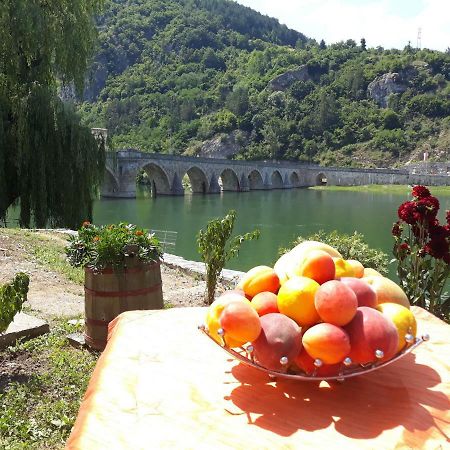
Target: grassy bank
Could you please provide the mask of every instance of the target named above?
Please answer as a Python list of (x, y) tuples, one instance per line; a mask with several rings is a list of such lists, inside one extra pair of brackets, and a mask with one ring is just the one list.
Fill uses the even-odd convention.
[[(409, 195), (411, 191), (411, 186), (405, 185), (364, 185), (360, 186), (316, 186), (308, 188), (314, 190), (333, 191), (364, 192), (377, 193), (400, 194)], [(431, 186), (429, 188), (432, 194), (436, 196), (450, 196), (450, 186), (437, 186), (435, 187)]]
[(67, 263), (64, 249), (67, 244), (67, 240), (64, 234), (36, 232), (10, 228), (1, 228), (0, 233), (7, 236), (19, 245), (25, 246), (29, 258), (37, 262), (52, 271), (60, 274), (69, 280), (78, 284), (83, 284), (84, 280), (84, 271), (80, 268), (74, 268)]
[(72, 348), (67, 342), (66, 335), (77, 330), (75, 326), (61, 320), (53, 323), (49, 334), (16, 345), (0, 353), (0, 449), (62, 449), (73, 425), (88, 382), (98, 357), (96, 353)]
[[(71, 347), (66, 339), (67, 334), (83, 330), (75, 325), (68, 324), (66, 319), (44, 317), (50, 322), (50, 334), (19, 343), (0, 352), (0, 449), (10, 450), (23, 449), (62, 449), (73, 425), (83, 396), (99, 354)], [(0, 235), (8, 249), (7, 254), (19, 261), (24, 259), (37, 264), (39, 270), (56, 272), (66, 279), (78, 283), (83, 283), (83, 273), (81, 269), (74, 269), (66, 261), (64, 249), (66, 241), (63, 235), (32, 232), (16, 229), (7, 229), (1, 228)], [(34, 315), (44, 315), (33, 311), (26, 311)]]

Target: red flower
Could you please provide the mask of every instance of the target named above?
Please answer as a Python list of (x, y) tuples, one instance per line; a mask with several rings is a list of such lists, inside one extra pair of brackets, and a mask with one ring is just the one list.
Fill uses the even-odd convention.
[(409, 244), (405, 242), (404, 242), (400, 245), (400, 249), (406, 251), (408, 251), (410, 248)]
[(422, 199), (430, 196), (431, 195), (429, 190), (427, 187), (420, 185), (418, 185), (413, 187), (412, 192), (413, 197), (417, 198), (418, 199)]
[(429, 227), (429, 231), (430, 239), (445, 239), (448, 235), (448, 230), (443, 226), (437, 225), (433, 225)]
[(445, 238), (437, 238), (429, 241), (427, 245), (427, 253), (428, 253), (432, 256), (437, 259), (441, 259), (443, 258), (445, 254), (449, 252), (449, 245)]
[(82, 227), (87, 227), (92, 224), (88, 221), (84, 221), (82, 224)]
[(434, 221), (439, 210), (439, 203), (438, 199), (432, 196), (431, 196), (417, 200), (416, 205), (416, 210), (417, 212), (414, 217), (419, 221), (427, 220), (429, 222)]
[(409, 224), (415, 224), (417, 221), (415, 204), (411, 201), (407, 201), (400, 205), (398, 209), (398, 217), (405, 222)]
[(402, 228), (399, 221), (398, 221), (396, 222), (395, 222), (392, 228), (392, 235), (395, 236), (400, 237), (402, 232)]

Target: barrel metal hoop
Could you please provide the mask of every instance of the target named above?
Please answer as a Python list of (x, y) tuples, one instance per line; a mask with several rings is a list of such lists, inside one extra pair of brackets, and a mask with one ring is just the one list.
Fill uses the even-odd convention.
[(97, 271), (90, 268), (86, 266), (85, 270), (95, 275), (98, 274), (125, 274), (136, 273), (147, 272), (152, 270), (160, 266), (160, 262), (156, 262), (149, 264), (144, 264), (140, 266), (136, 267), (124, 268), (119, 269), (109, 268), (105, 268)]
[(85, 324), (96, 326), (101, 326), (106, 327), (112, 319), (108, 320), (104, 320), (88, 318), (86, 316), (85, 320)]
[(161, 283), (157, 284), (147, 288), (139, 289), (128, 291), (100, 291), (91, 289), (85, 286), (85, 292), (93, 295), (97, 297), (130, 297), (143, 295), (160, 290), (161, 288)]
[(85, 332), (84, 334), (84, 338), (86, 343), (91, 347), (97, 350), (104, 350), (104, 349), (106, 345), (106, 340), (94, 339), (86, 334)]

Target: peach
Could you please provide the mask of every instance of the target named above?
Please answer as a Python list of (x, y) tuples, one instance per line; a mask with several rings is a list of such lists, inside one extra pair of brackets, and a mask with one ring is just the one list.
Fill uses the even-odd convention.
[(302, 262), (299, 266), (297, 272), (298, 275), (313, 279), (320, 284), (324, 283), (335, 278), (335, 265), (333, 259), (329, 254), (322, 250), (310, 250), (305, 256)]
[(300, 269), (305, 259), (310, 252), (318, 250), (323, 251), (327, 253), (333, 257), (341, 257), (340, 253), (332, 247), (326, 244), (320, 242), (314, 241), (305, 241), (295, 247), (289, 252), (289, 256), (285, 265), (285, 269), (287, 278), (291, 278), (295, 276), (300, 276)]
[(264, 367), (273, 370), (282, 370), (283, 366), (280, 361), (282, 357), (288, 358), (288, 364), (292, 363), (299, 353), (302, 345), (301, 329), (291, 318), (279, 313), (270, 313), (260, 317), (261, 327), (261, 332), (258, 338), (252, 342), (254, 349), (254, 354), (257, 361)]
[(267, 266), (256, 266), (248, 271), (239, 282), (236, 288), (244, 291), (246, 296), (250, 298), (261, 292), (267, 291), (277, 293), (280, 286), (280, 282), (278, 276), (272, 268)]
[(357, 260), (352, 260), (350, 259), (346, 262), (352, 267), (355, 279), (356, 278), (362, 278), (364, 275), (364, 267), (362, 263)]
[(320, 286), (316, 281), (306, 277), (295, 276), (283, 284), (278, 293), (277, 303), (279, 311), (297, 322), (301, 327), (314, 325), (320, 321), (320, 317), (318, 314), (314, 304), (314, 297), (317, 290)]
[(323, 321), (334, 325), (341, 326), (345, 325), (351, 321), (356, 313), (358, 302), (355, 292), (345, 284), (337, 280), (332, 280), (321, 285), (315, 294), (315, 307), (320, 317)]
[(324, 251), (333, 257), (337, 257), (341, 258), (342, 256), (336, 249), (327, 244), (317, 241), (303, 241), (292, 249), (290, 252), (293, 257), (299, 256), (311, 250), (320, 250)]
[(295, 359), (294, 362), (298, 368), (299, 368), (308, 375), (312, 375), (315, 371), (316, 376), (321, 377), (325, 377), (338, 375), (340, 370), (341, 364), (324, 364), (318, 368), (314, 365), (314, 360), (307, 352), (303, 347), (299, 354)]
[(228, 336), (237, 341), (243, 342), (243, 343), (252, 341), (256, 339), (261, 331), (261, 324), (258, 314), (251, 304), (239, 301), (232, 301), (225, 306), (220, 316), (219, 321), (220, 325), (225, 332), (225, 338)]
[[(353, 319), (345, 328), (350, 339), (351, 349), (349, 356), (354, 363), (363, 364), (376, 361), (378, 359), (385, 361), (394, 356), (398, 347), (398, 335), (397, 330), (392, 321), (388, 319), (380, 312), (375, 309), (363, 306), (358, 308), (356, 315)], [(377, 350), (381, 350), (384, 356), (381, 358), (377, 358), (376, 353)]]
[(342, 277), (354, 277), (355, 275), (355, 270), (351, 263), (350, 263), (342, 258), (333, 258), (335, 266), (335, 278), (338, 279)]
[(326, 364), (336, 364), (341, 362), (346, 358), (350, 351), (350, 341), (349, 337), (343, 328), (329, 323), (320, 323), (308, 329), (303, 335), (302, 341), (304, 349), (314, 359), (319, 359)]
[(277, 313), (279, 312), (277, 304), (277, 295), (271, 292), (261, 292), (251, 299), (251, 303), (257, 312), (260, 317), (269, 313)]
[(288, 266), (289, 266), (291, 262), (290, 257), (291, 259), (291, 255), (289, 251), (288, 253), (283, 254), (276, 262), (274, 266), (274, 270), (278, 277), (281, 285), (289, 279), (288, 274)]
[[(243, 296), (231, 291), (227, 291), (220, 296), (209, 306), (205, 322), (209, 335), (220, 344), (222, 344), (222, 337), (218, 334), (218, 330), (222, 328), (219, 319), (224, 309), (229, 303), (239, 301), (251, 306), (250, 301)], [(245, 343), (245, 341), (232, 339), (231, 336), (226, 336), (225, 340), (227, 345), (230, 347), (239, 347)]]
[(373, 276), (369, 276), (362, 279), (369, 284), (373, 288), (376, 293), (377, 297), (377, 304), (386, 303), (396, 303), (404, 306), (409, 309), (410, 305), (409, 301), (405, 293), (400, 286), (391, 280), (385, 277)]
[(372, 268), (364, 268), (364, 270), (363, 277), (376, 276), (383, 277), (383, 275), (379, 272), (376, 270)]
[(358, 303), (358, 306), (365, 306), (374, 308), (378, 305), (376, 293), (372, 287), (366, 282), (362, 279), (350, 277), (343, 277), (339, 280), (349, 287), (356, 295)]

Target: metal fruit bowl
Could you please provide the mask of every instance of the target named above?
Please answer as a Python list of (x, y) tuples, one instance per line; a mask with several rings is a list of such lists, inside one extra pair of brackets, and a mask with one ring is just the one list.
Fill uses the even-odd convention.
[(214, 343), (236, 359), (245, 364), (266, 373), (273, 378), (281, 378), (306, 381), (319, 381), (323, 380), (328, 381), (335, 380), (341, 382), (348, 378), (369, 373), (379, 369), (399, 360), (416, 348), (424, 342), (429, 340), (429, 335), (425, 334), (420, 337), (415, 337), (410, 334), (405, 335), (407, 344), (402, 350), (392, 358), (386, 361), (381, 361), (384, 355), (382, 351), (378, 350), (374, 353), (377, 359), (375, 362), (366, 364), (354, 364), (348, 357), (343, 361), (338, 374), (331, 376), (320, 376), (316, 373), (318, 368), (322, 366), (322, 361), (318, 360), (314, 360), (315, 369), (313, 374), (309, 375), (305, 373), (294, 372), (289, 369), (290, 363), (286, 357), (281, 357), (280, 362), (284, 370), (278, 371), (272, 370), (260, 365), (254, 357), (253, 346), (250, 344), (236, 348), (231, 348), (226, 345), (226, 338), (222, 329), (218, 330), (218, 334), (222, 337), (222, 343), (217, 342), (214, 338), (209, 335), (206, 325), (201, 325), (197, 328)]

